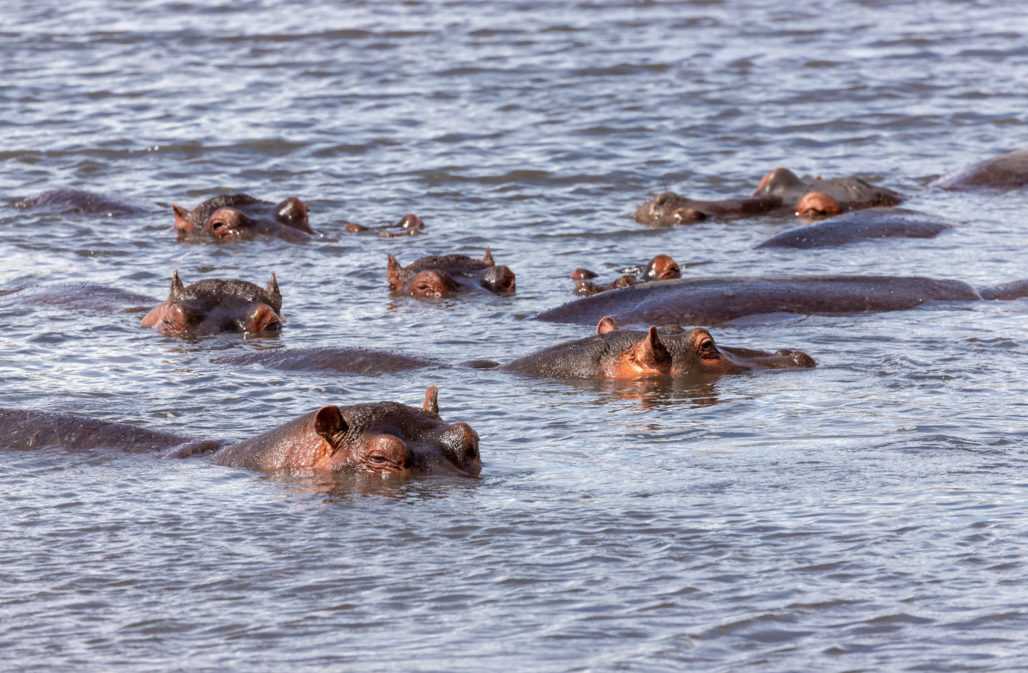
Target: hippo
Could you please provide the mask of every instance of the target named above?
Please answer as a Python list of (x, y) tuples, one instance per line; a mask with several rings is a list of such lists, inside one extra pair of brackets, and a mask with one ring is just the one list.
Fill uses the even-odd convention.
[(1028, 279), (991, 287), (977, 289), (962, 281), (911, 277), (875, 276), (812, 276), (713, 278), (680, 279), (615, 290), (576, 300), (539, 314), (535, 317), (543, 321), (590, 324), (609, 314), (623, 324), (640, 323), (655, 325), (683, 324), (719, 324), (747, 316), (780, 312), (800, 314), (840, 314), (911, 309), (930, 301), (1008, 300), (1028, 297)]
[(218, 441), (196, 439), (163, 432), (148, 430), (124, 423), (103, 421), (75, 414), (0, 408), (0, 424), (4, 429), (0, 445), (2, 449), (25, 450), (44, 448), (62, 448), (74, 450), (110, 449), (133, 453), (162, 451), (169, 456), (179, 457), (212, 451), (221, 446)]
[(799, 248), (803, 249), (839, 246), (854, 242), (876, 239), (897, 237), (912, 238), (932, 238), (954, 227), (931, 216), (901, 208), (873, 208), (848, 213), (823, 221), (792, 229), (778, 234), (756, 246), (757, 248), (778, 247)]
[(825, 179), (819, 177), (802, 179), (787, 169), (778, 167), (762, 178), (752, 196), (748, 198), (703, 201), (690, 199), (671, 192), (664, 192), (655, 196), (638, 207), (635, 212), (635, 220), (642, 224), (665, 226), (694, 223), (710, 219), (727, 220), (771, 214), (785, 215), (792, 214), (809, 217), (832, 216), (846, 211), (875, 207), (890, 207), (902, 203), (902, 196), (896, 192), (886, 188), (876, 186), (856, 177)]
[(257, 364), (270, 368), (287, 371), (329, 371), (341, 374), (351, 374), (372, 376), (431, 367), (442, 367), (443, 365), (432, 360), (372, 349), (323, 347), (319, 348), (261, 350), (245, 354), (218, 358), (213, 361), (218, 364), (248, 365)]
[(367, 226), (349, 222), (344, 224), (344, 231), (351, 234), (366, 233), (374, 233), (383, 238), (390, 238), (421, 235), (427, 227), (420, 217), (413, 213), (406, 213), (397, 223), (373, 226)]
[(487, 248), (481, 260), (462, 255), (430, 256), (423, 257), (402, 268), (394, 256), (388, 256), (387, 275), (391, 292), (421, 298), (439, 298), (452, 296), (463, 290), (472, 289), (481, 289), (500, 295), (513, 295), (516, 290), (515, 274), (508, 266), (495, 264), (491, 251)]
[(118, 288), (90, 282), (61, 283), (38, 286), (26, 284), (0, 290), (0, 305), (17, 303), (22, 305), (43, 306), (52, 306), (57, 308), (91, 314), (137, 313), (145, 311), (156, 301), (153, 297)]
[(201, 336), (226, 331), (240, 331), (247, 335), (274, 334), (280, 330), (283, 320), (280, 316), (282, 299), (275, 273), (265, 288), (240, 280), (208, 279), (185, 285), (176, 271), (172, 275), (168, 298), (145, 315), (140, 326), (155, 328), (165, 336)]
[(191, 210), (173, 204), (174, 225), (178, 240), (211, 240), (221, 242), (252, 239), (258, 236), (273, 236), (294, 242), (302, 241), (317, 233), (309, 226), (308, 206), (297, 197), (291, 196), (276, 204), (268, 201), (261, 200), (247, 194), (231, 194), (217, 196), (206, 200)]
[(220, 449), (212, 458), (216, 464), (273, 472), (305, 472), (328, 473), (353, 472), (395, 477), (408, 477), (421, 473), (437, 471), (478, 478), (481, 470), (478, 435), (466, 422), (446, 423), (439, 415), (437, 387), (428, 386), (421, 409), (394, 402), (383, 402), (345, 406), (323, 406), (256, 437)]
[(655, 256), (645, 265), (628, 268), (623, 274), (609, 284), (605, 285), (596, 284), (590, 280), (598, 275), (587, 269), (579, 268), (571, 273), (571, 277), (575, 282), (575, 293), (581, 295), (592, 295), (610, 289), (625, 287), (641, 283), (680, 278), (681, 274), (680, 266), (670, 255), (660, 254)]
[(54, 212), (81, 215), (100, 215), (108, 217), (120, 217), (138, 215), (143, 212), (140, 208), (97, 194), (88, 191), (76, 189), (58, 189), (46, 191), (34, 197), (18, 199), (12, 203), (13, 207), (21, 209), (42, 209)]
[(743, 348), (718, 346), (708, 330), (701, 328), (684, 330), (676, 326), (660, 331), (653, 325), (646, 331), (621, 330), (613, 317), (605, 316), (598, 321), (595, 336), (563, 343), (523, 357), (508, 364), (502, 369), (533, 376), (572, 379), (586, 379), (603, 378), (625, 380), (662, 377), (682, 377), (735, 373), (755, 369), (812, 368), (816, 362), (804, 352), (792, 350), (780, 350), (774, 353)]
[(943, 177), (936, 181), (934, 185), (950, 191), (962, 191), (980, 189), (1010, 190), (1025, 187), (1028, 183), (1028, 149), (1020, 149), (976, 163), (952, 175)]

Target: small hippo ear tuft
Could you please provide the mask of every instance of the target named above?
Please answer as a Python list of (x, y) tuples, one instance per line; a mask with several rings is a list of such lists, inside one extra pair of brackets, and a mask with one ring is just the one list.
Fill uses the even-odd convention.
[(314, 428), (317, 433), (324, 438), (329, 439), (333, 436), (348, 429), (348, 425), (342, 415), (338, 407), (333, 405), (329, 405), (321, 408), (315, 413), (314, 422)]
[(402, 287), (401, 272), (401, 266), (395, 257), (391, 255), (387, 255), (387, 279), (389, 284), (392, 289), (397, 290)]
[(604, 316), (598, 321), (596, 328), (596, 334), (601, 335), (616, 331), (618, 327), (616, 320), (611, 316)]
[(180, 297), (184, 290), (184, 285), (179, 275), (177, 270), (172, 273), (169, 295), (169, 299), (176, 299)]
[(189, 217), (189, 211), (181, 206), (172, 203), (172, 207), (174, 219), (174, 228), (182, 234), (188, 233), (193, 227)]
[(485, 250), (483, 257), (483, 262), (491, 267), (495, 265), (494, 259), (491, 252), (491, 249), (487, 247)]
[(272, 272), (271, 277), (266, 287), (267, 290), (270, 294), (278, 299), (281, 299), (281, 295), (280, 290), (275, 272)]
[(437, 416), (439, 415), (438, 396), (438, 388), (434, 385), (430, 385), (426, 390), (422, 408), (425, 413), (431, 414)]

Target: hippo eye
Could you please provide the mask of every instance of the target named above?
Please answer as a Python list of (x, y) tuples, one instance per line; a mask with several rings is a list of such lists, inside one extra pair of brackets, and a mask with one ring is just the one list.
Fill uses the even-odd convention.
[(670, 201), (670, 195), (666, 194), (662, 194), (656, 199), (655, 204), (660, 207), (666, 206)]
[(382, 466), (389, 464), (390, 461), (384, 456), (380, 454), (372, 454), (369, 458), (370, 462), (375, 465)]
[(715, 359), (721, 357), (715, 346), (713, 339), (709, 337), (705, 337), (700, 343), (699, 348), (700, 356), (705, 359)]

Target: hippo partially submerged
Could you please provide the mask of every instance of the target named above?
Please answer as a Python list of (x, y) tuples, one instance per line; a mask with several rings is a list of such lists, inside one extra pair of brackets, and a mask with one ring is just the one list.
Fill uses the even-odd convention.
[(174, 434), (144, 429), (125, 423), (102, 421), (81, 415), (18, 409), (0, 409), (0, 424), (3, 428), (0, 449), (25, 450), (48, 448), (62, 448), (75, 450), (108, 449), (130, 452), (164, 452), (178, 456), (182, 456), (211, 451), (220, 445), (218, 441), (199, 440)]
[(309, 225), (308, 206), (295, 195), (277, 203), (261, 200), (247, 194), (230, 194), (217, 196), (206, 200), (191, 210), (173, 204), (174, 226), (179, 240), (212, 240), (222, 242), (255, 238), (259, 236), (274, 236), (292, 241), (305, 240), (316, 233)]
[(215, 363), (222, 364), (245, 365), (257, 364), (277, 370), (311, 372), (316, 371), (355, 375), (373, 376), (444, 365), (428, 359), (385, 351), (361, 348), (320, 347), (314, 348), (264, 350), (215, 359)]
[(426, 225), (420, 217), (413, 213), (406, 213), (397, 223), (382, 225), (371, 225), (367, 226), (349, 222), (345, 223), (344, 230), (350, 234), (373, 233), (383, 238), (389, 238), (413, 236), (419, 235), (424, 232)]
[(467, 289), (479, 289), (502, 295), (513, 295), (516, 290), (515, 274), (508, 266), (496, 265), (490, 250), (486, 249), (483, 259), (476, 259), (463, 255), (427, 256), (419, 259), (406, 266), (401, 266), (394, 256), (388, 256), (387, 271), (388, 284), (393, 293), (422, 298), (440, 298), (454, 295)]
[(421, 409), (394, 402), (322, 407), (254, 438), (222, 448), (214, 455), (214, 462), (223, 465), (277, 472), (309, 471), (330, 473), (347, 472), (371, 473), (384, 476), (407, 477), (420, 473), (441, 471), (477, 477), (481, 469), (478, 434), (465, 422), (447, 423), (439, 415), (437, 389), (431, 385), (426, 391)]
[(855, 177), (825, 179), (819, 178), (801, 178), (786, 168), (776, 168), (763, 177), (752, 197), (740, 199), (710, 200), (693, 200), (669, 191), (659, 194), (637, 207), (634, 220), (642, 224), (665, 226), (694, 223), (709, 219), (732, 219), (771, 214), (794, 214), (807, 217), (832, 216), (846, 211), (875, 207), (889, 207), (898, 205), (903, 197), (895, 191), (874, 185)]
[(281, 315), (282, 296), (274, 273), (265, 288), (242, 280), (208, 279), (185, 285), (175, 271), (172, 276), (168, 298), (144, 316), (140, 325), (154, 328), (168, 336), (202, 336), (225, 331), (238, 331), (248, 335), (273, 334), (279, 331), (283, 322)]
[(62, 213), (84, 215), (99, 215), (109, 217), (120, 217), (140, 214), (142, 210), (134, 206), (88, 191), (76, 189), (57, 189), (46, 191), (36, 196), (16, 200), (13, 204), (14, 208), (27, 209), (39, 209)]
[(977, 289), (960, 280), (942, 280), (918, 277), (866, 276), (787, 276), (776, 277), (702, 278), (674, 280), (611, 291), (573, 301), (539, 314), (537, 318), (545, 321), (590, 324), (609, 314), (622, 324), (719, 324), (745, 316), (781, 312), (803, 314), (837, 314), (910, 309), (931, 301), (965, 301), (1015, 299), (1028, 296), (1028, 281), (1018, 281), (988, 288)]
[(660, 254), (653, 257), (647, 264), (637, 267), (630, 267), (620, 276), (609, 284), (599, 284), (592, 281), (598, 275), (587, 269), (579, 268), (572, 272), (571, 277), (575, 282), (575, 293), (581, 295), (592, 295), (610, 289), (614, 289), (654, 281), (681, 278), (681, 270), (679, 265), (670, 255)]
[(873, 208), (847, 213), (827, 220), (788, 230), (774, 236), (756, 247), (783, 247), (804, 249), (839, 246), (855, 242), (885, 238), (932, 238), (953, 228), (934, 217), (902, 208)]
[(980, 189), (988, 189), (1007, 190), (1025, 187), (1028, 183), (1028, 149), (1020, 149), (985, 160), (972, 165), (955, 174), (941, 178), (935, 184), (943, 189), (957, 191)]
[(812, 357), (799, 351), (781, 350), (774, 353), (741, 348), (718, 346), (709, 331), (699, 328), (686, 331), (676, 327), (660, 331), (652, 325), (646, 332), (619, 329), (615, 319), (608, 316), (599, 320), (595, 336), (563, 343), (526, 356), (508, 364), (503, 369), (527, 375), (572, 379), (586, 379), (603, 378), (624, 380), (663, 377), (679, 377), (726, 374), (758, 369), (808, 368), (816, 366)]

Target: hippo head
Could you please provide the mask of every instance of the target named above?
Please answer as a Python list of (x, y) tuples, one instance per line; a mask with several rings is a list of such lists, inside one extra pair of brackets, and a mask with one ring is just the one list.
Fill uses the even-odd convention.
[(790, 170), (783, 167), (777, 167), (764, 176), (760, 181), (753, 195), (754, 197), (771, 195), (780, 197), (787, 202), (796, 202), (807, 192), (807, 184)]
[(275, 273), (264, 289), (246, 281), (212, 279), (184, 285), (177, 271), (172, 276), (168, 298), (144, 316), (140, 325), (154, 328), (168, 336), (196, 336), (226, 331), (238, 331), (248, 335), (275, 334), (280, 330), (283, 321), (280, 315), (282, 299)]
[(486, 248), (482, 262), (488, 266), (481, 275), (479, 279), (480, 286), (495, 294), (502, 295), (511, 295), (516, 293), (516, 278), (514, 273), (507, 265), (496, 265), (490, 249)]
[(797, 216), (809, 219), (814, 219), (830, 217), (841, 214), (843, 210), (839, 203), (831, 196), (823, 192), (812, 191), (805, 194), (795, 205), (795, 213)]
[(481, 261), (462, 255), (454, 255), (439, 257), (425, 257), (403, 268), (391, 254), (387, 259), (387, 279), (392, 292), (420, 298), (441, 298), (451, 296), (466, 288), (478, 287), (499, 295), (510, 295), (516, 293), (516, 278), (514, 272), (506, 265), (496, 265), (490, 250), (487, 248)]
[[(618, 338), (618, 334), (614, 333), (605, 337), (610, 347), (608, 352), (601, 357), (601, 373), (604, 378), (630, 380), (667, 376), (672, 372), (672, 356), (659, 336), (656, 327), (651, 326), (643, 337), (626, 341)], [(607, 332), (601, 332), (603, 320), (597, 331), (603, 334)]]
[(644, 224), (663, 225), (685, 224), (707, 220), (707, 214), (698, 208), (694, 202), (675, 193), (669, 191), (658, 194), (638, 207), (635, 213), (636, 221)]
[(810, 368), (815, 366), (814, 360), (808, 355), (799, 351), (781, 350), (774, 353), (734, 347), (719, 347), (707, 329), (697, 328), (674, 337), (672, 348), (674, 355), (674, 375), (697, 374), (717, 374), (734, 373), (754, 369)]
[(297, 197), (291, 196), (272, 207), (270, 203), (259, 201), (245, 195), (231, 195), (225, 197), (210, 199), (191, 211), (173, 203), (174, 225), (179, 239), (208, 236), (217, 241), (225, 242), (235, 240), (250, 239), (263, 234), (277, 234), (286, 236), (293, 230), (311, 234), (315, 232), (309, 227), (308, 206)]
[(671, 256), (667, 255), (661, 254), (654, 257), (649, 261), (642, 274), (642, 279), (646, 281), (677, 279), (681, 277), (681, 271), (679, 266)]
[(439, 415), (437, 387), (428, 386), (421, 409), (392, 402), (385, 402), (344, 407), (328, 406), (321, 408), (310, 417), (310, 427), (321, 440), (314, 452), (309, 455), (310, 464), (304, 466), (320, 471), (336, 472), (349, 471), (389, 477), (408, 477), (429, 472), (439, 472), (478, 477), (481, 470), (478, 435), (466, 422), (446, 423)]

